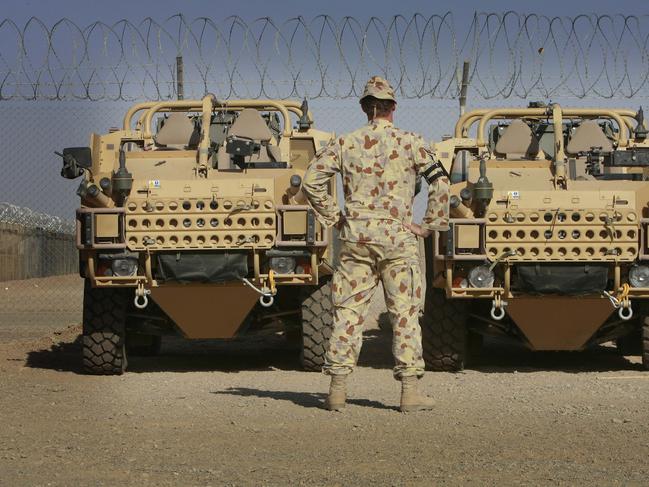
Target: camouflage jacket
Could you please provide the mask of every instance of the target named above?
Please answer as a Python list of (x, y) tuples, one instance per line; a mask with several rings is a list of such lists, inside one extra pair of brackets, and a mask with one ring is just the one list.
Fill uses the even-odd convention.
[[(303, 180), (302, 188), (307, 198), (325, 226), (333, 226), (341, 219), (341, 213), (336, 201), (328, 193), (328, 182), (333, 175), (341, 172), (344, 190), (346, 223), (342, 230), (341, 239), (352, 241), (379, 241), (402, 227), (402, 222), (411, 223), (413, 215), (413, 202), (417, 176), (426, 173), (435, 163), (422, 137), (414, 133), (400, 130), (387, 120), (375, 120), (357, 130), (332, 141), (317, 153), (310, 163)], [(429, 186), (428, 203), (422, 226), (429, 229), (443, 231), (448, 230), (449, 201), (449, 183), (446, 176), (435, 178)]]

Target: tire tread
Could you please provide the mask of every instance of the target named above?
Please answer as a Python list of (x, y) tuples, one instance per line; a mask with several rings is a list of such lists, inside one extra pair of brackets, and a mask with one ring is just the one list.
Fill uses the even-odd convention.
[(320, 371), (325, 361), (325, 355), (333, 324), (333, 306), (331, 296), (331, 281), (327, 280), (317, 287), (306, 293), (301, 305), (302, 317), (302, 340), (301, 361), (303, 369), (307, 371)]
[(89, 374), (98, 375), (122, 375), (126, 368), (126, 356), (124, 344), (126, 314), (128, 301), (123, 289), (103, 288), (93, 288), (86, 279), (84, 290), (82, 348), (82, 358), (84, 371)]
[(425, 305), (424, 314), (421, 321), (422, 331), (423, 357), (427, 368), (434, 371), (462, 371), (466, 364), (469, 339), (467, 324), (468, 318), (467, 303), (457, 300), (447, 299), (443, 290), (435, 288), (429, 288)]

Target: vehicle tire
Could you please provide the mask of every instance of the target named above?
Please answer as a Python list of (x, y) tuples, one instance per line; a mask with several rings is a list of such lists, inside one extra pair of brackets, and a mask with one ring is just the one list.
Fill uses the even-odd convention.
[(126, 351), (128, 356), (135, 356), (150, 357), (160, 355), (162, 337), (158, 335), (153, 335), (134, 333), (126, 333)]
[(127, 364), (125, 345), (125, 325), (128, 303), (128, 296), (125, 289), (103, 288), (93, 288), (86, 279), (84, 290), (82, 338), (83, 368), (86, 373), (98, 375), (120, 375), (126, 370)]
[(429, 288), (425, 305), (424, 314), (421, 320), (423, 352), (424, 359), (427, 369), (435, 371), (459, 371), (464, 369), (470, 352), (476, 353), (481, 344), (480, 335), (471, 336), (467, 328), (468, 316), (467, 308), (469, 303), (464, 300), (448, 300), (443, 289)]
[(325, 355), (333, 324), (333, 311), (331, 281), (327, 280), (316, 287), (311, 287), (306, 291), (301, 305), (302, 323), (302, 334), (301, 363), (304, 370), (309, 371), (320, 371), (325, 361)]

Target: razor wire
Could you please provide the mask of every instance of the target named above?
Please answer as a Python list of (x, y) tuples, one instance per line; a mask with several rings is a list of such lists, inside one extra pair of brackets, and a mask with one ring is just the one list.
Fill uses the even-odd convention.
[(60, 217), (53, 216), (37, 212), (28, 208), (0, 202), (0, 224), (15, 224), (30, 229), (42, 230), (48, 233), (56, 234), (71, 235), (75, 235), (75, 224), (73, 220), (67, 220)]
[(470, 61), (470, 89), (483, 99), (576, 97), (627, 98), (647, 95), (649, 84), (649, 15), (578, 15), (570, 18), (511, 12), (499, 13), (476, 13), (459, 23), (451, 13), (362, 19), (321, 15), (308, 19), (300, 16), (280, 21), (267, 17), (249, 21), (236, 16), (218, 20), (206, 17), (189, 19), (179, 13), (160, 22), (150, 17), (136, 23), (126, 19), (110, 24), (99, 21), (81, 26), (66, 17), (50, 25), (34, 17), (21, 26), (10, 19), (0, 20), (0, 100), (156, 100), (177, 98), (176, 57), (183, 57), (185, 97), (199, 97), (210, 91), (221, 98), (343, 98), (358, 97), (370, 75), (380, 74), (390, 80), (401, 98), (455, 98), (459, 95), (461, 67), (465, 60)]

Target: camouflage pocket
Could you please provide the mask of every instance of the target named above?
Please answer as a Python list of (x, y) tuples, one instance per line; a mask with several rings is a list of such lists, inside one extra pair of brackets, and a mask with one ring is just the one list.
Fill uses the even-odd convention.
[(410, 265), (410, 298), (412, 303), (420, 309), (422, 304), (421, 294), (421, 270), (419, 265), (414, 263)]

